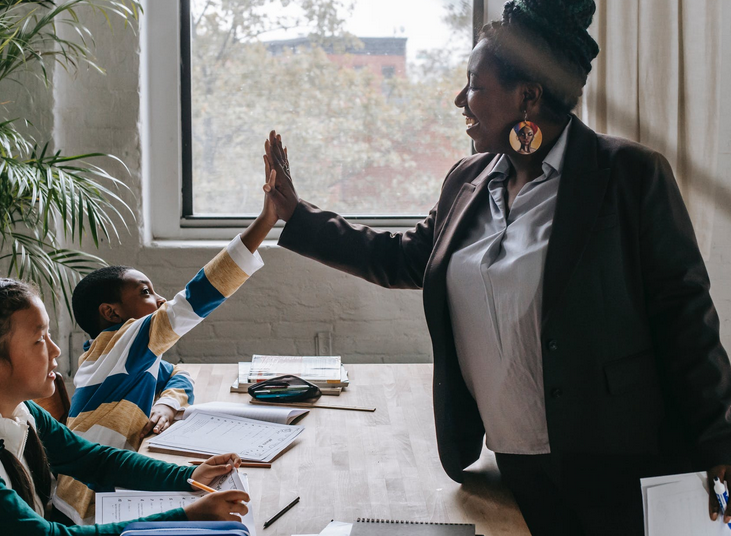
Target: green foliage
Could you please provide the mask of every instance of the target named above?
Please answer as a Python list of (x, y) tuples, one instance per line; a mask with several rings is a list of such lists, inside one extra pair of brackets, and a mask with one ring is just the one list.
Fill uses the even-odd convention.
[[(86, 234), (98, 249), (101, 237), (117, 237), (115, 218), (125, 223), (117, 207), (130, 210), (115, 192), (123, 184), (100, 167), (87, 161), (98, 157), (117, 158), (98, 153), (69, 156), (49, 151), (49, 143), (38, 144), (34, 138), (16, 129), (16, 124), (27, 126), (27, 121), (22, 119), (0, 121), (0, 262), (9, 276), (34, 281), (42, 291), (49, 290), (53, 305), (60, 296), (70, 312), (70, 292), (78, 278), (105, 263), (101, 258), (78, 250), (62, 247), (67, 242), (81, 246)], [(78, 8), (90, 8), (103, 15), (111, 26), (111, 17), (122, 17), (126, 22), (136, 19), (141, 11), (138, 2), (130, 0), (72, 0), (61, 2), (17, 0), (0, 2), (0, 81), (22, 84), (17, 75), (28, 72), (40, 78), (48, 88), (49, 65), (54, 62), (66, 69), (75, 69), (83, 62), (102, 72), (92, 57), (93, 37), (78, 15)], [(66, 39), (57, 33), (62, 25), (73, 29), (74, 39)]]

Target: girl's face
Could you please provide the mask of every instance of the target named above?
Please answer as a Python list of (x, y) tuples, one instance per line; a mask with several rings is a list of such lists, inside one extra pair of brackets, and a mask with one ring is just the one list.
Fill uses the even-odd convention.
[(29, 308), (14, 312), (10, 319), (11, 331), (7, 337), (5, 348), (9, 360), (0, 359), (0, 400), (5, 413), (11, 405), (13, 409), (22, 401), (51, 396), (55, 390), (55, 370), (58, 366), (56, 359), (60, 354), (60, 349), (52, 340), (49, 333), (49, 319), (44, 306), (39, 298), (34, 297)]

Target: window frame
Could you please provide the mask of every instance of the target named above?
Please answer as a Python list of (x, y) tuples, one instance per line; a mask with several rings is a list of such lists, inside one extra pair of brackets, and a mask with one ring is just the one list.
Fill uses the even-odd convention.
[[(190, 15), (190, 0), (145, 0), (144, 5), (145, 12), (141, 26), (141, 135), (142, 147), (148, 149), (142, 153), (143, 193), (145, 219), (151, 223), (143, 227), (147, 241), (162, 240), (205, 240), (230, 238), (230, 228), (246, 228), (257, 216), (195, 214), (193, 210), (191, 57), (192, 49)], [(347, 215), (348, 220), (362, 224), (392, 230), (399, 230), (412, 227), (426, 215)], [(476, 40), (484, 20), (484, 0), (473, 0), (473, 40)], [(268, 238), (277, 239), (284, 224), (280, 221)], [(171, 88), (176, 88), (176, 99), (171, 99)]]

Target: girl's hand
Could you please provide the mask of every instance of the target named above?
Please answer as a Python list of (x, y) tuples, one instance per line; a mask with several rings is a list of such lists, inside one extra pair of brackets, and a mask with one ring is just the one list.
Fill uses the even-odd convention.
[(275, 131), (271, 131), (268, 139), (265, 143), (265, 159), (268, 164), (269, 168), (275, 172), (274, 183), (272, 186), (269, 182), (263, 186), (268, 198), (272, 201), (279, 219), (286, 221), (290, 219), (300, 201), (293, 184), (290, 173), (287, 151), (282, 145), (281, 138)]
[(238, 468), (242, 462), (240, 458), (237, 454), (229, 453), (211, 457), (202, 464), (196, 468), (192, 474), (191, 478), (203, 484), (209, 485), (215, 478), (228, 473)]
[(167, 429), (173, 423), (176, 412), (173, 408), (164, 404), (157, 404), (152, 407), (150, 417), (148, 422), (142, 430), (139, 436), (143, 438), (146, 436), (152, 431), (157, 434), (158, 434)]
[(242, 521), (239, 516), (243, 516), (249, 511), (244, 502), (248, 502), (250, 498), (248, 494), (239, 490), (227, 490), (208, 494), (183, 508), (189, 520), (194, 521)]

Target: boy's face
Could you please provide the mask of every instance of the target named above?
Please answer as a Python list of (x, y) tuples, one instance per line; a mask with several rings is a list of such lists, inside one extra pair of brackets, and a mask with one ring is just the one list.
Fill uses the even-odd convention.
[(166, 300), (162, 297), (156, 294), (152, 284), (144, 274), (136, 270), (129, 270), (122, 276), (123, 284), (120, 294), (120, 300), (117, 304), (112, 304), (114, 311), (119, 318), (118, 322), (125, 322), (130, 319), (138, 319), (143, 317), (156, 311)]

